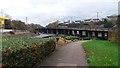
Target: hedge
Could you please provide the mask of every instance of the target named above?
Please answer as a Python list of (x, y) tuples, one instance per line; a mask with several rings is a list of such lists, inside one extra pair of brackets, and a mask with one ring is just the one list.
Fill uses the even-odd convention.
[[(10, 45), (13, 44), (13, 46), (4, 47), (6, 43), (5, 43), (3, 39), (3, 43), (2, 58), (2, 65), (5, 66), (9, 67), (14, 66), (33, 66), (37, 63), (40, 63), (44, 57), (48, 56), (50, 53), (54, 51), (56, 45), (54, 40), (52, 39), (38, 39), (32, 38), (30, 39), (24, 39), (18, 40), (20, 39), (10, 39), (12, 40), (16, 42), (16, 41), (20, 43), (16, 43), (18, 44), (12, 43), (12, 41)], [(27, 42), (22, 43), (22, 42), (21, 40), (27, 41)], [(10, 42), (10, 41), (8, 42), (9, 44)], [(18, 46), (17, 45), (17, 44), (20, 45)], [(17, 46), (17, 47), (15, 47), (15, 45)], [(32, 40), (34, 41), (31, 41)]]
[(79, 40), (81, 38), (77, 36), (66, 36), (65, 38), (66, 40), (70, 40), (74, 41), (75, 40)]

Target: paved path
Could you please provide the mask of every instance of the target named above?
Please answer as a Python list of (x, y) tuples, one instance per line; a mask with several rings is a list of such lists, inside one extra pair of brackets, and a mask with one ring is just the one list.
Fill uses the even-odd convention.
[(86, 55), (81, 45), (83, 42), (86, 42), (84, 41), (80, 41), (76, 42), (70, 43), (64, 46), (57, 48), (55, 52), (54, 52), (42, 62), (39, 66), (88, 66), (86, 58)]

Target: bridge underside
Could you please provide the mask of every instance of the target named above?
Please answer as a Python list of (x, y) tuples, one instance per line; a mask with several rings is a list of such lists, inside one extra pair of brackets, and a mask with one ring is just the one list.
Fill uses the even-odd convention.
[(41, 29), (36, 29), (36, 32), (39, 32), (47, 34), (60, 34), (67, 35), (78, 36), (82, 38), (86, 37), (90, 39), (95, 39), (108, 40), (109, 36), (109, 31), (102, 31), (90, 30), (86, 30), (72, 29), (64, 29), (50, 28), (39, 28)]

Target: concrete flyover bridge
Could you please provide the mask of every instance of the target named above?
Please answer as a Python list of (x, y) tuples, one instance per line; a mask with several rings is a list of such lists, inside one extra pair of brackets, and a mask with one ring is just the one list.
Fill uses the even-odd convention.
[(47, 34), (60, 34), (69, 35), (83, 37), (81, 38), (88, 37), (90, 39), (97, 38), (95, 39), (107, 40), (111, 40), (112, 30), (113, 29), (103, 28), (99, 28), (95, 29), (91, 28), (39, 28), (34, 30), (37, 32), (39, 32)]

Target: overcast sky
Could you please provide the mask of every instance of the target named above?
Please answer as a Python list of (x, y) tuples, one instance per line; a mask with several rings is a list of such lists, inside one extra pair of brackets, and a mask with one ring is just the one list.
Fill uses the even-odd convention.
[(99, 0), (101, 1), (95, 0), (0, 0), (0, 9), (4, 10), (4, 14), (5, 13), (9, 14), (12, 18), (12, 19), (16, 19), (21, 20), (25, 22), (25, 18), (28, 17), (28, 22), (31, 23), (35, 23), (40, 24), (44, 26), (48, 24), (50, 22), (55, 20), (59, 20), (62, 21), (71, 19), (72, 16), (72, 20), (81, 20), (89, 18), (96, 18), (97, 12), (99, 12), (99, 18), (105, 17), (109, 15), (119, 14), (118, 13), (118, 1), (120, 0)]

